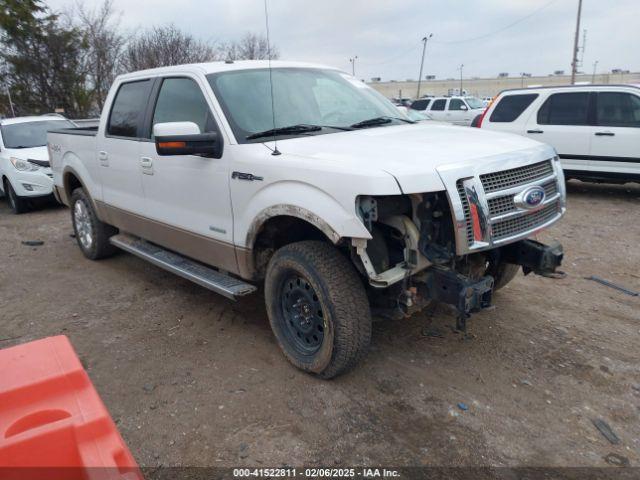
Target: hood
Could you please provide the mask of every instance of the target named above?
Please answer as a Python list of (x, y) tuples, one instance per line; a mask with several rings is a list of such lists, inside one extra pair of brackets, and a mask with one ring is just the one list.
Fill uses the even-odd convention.
[(49, 158), (47, 146), (42, 146), (40, 147), (27, 148), (19, 149), (5, 149), (4, 153), (6, 157), (13, 157), (18, 158), (23, 160), (27, 160), (31, 159), (41, 161), (49, 161)]
[(533, 162), (552, 157), (555, 153), (551, 147), (521, 136), (468, 127), (454, 126), (432, 122), (426, 122), (418, 124), (391, 126), (304, 137), (279, 141), (277, 146), (283, 155), (293, 155), (323, 162), (338, 163), (345, 167), (360, 171), (364, 168), (381, 170), (395, 177), (404, 194), (443, 190), (444, 186), (437, 172), (441, 168), (455, 166), (462, 168), (466, 164), (471, 167), (484, 159), (496, 161), (501, 159), (510, 160), (520, 157), (526, 162)]

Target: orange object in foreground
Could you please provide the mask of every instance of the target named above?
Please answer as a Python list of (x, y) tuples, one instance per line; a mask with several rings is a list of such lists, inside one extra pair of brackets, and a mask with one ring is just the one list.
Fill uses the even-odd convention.
[(0, 350), (0, 479), (52, 478), (79, 479), (112, 479), (132, 480), (143, 479), (139, 469), (66, 336), (56, 336)]

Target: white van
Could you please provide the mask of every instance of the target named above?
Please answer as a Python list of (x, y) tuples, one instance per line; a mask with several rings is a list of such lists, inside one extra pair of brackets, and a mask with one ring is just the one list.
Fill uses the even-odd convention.
[(557, 150), (567, 179), (574, 178), (591, 181), (602, 181), (623, 183), (631, 181), (640, 182), (640, 85), (575, 85), (568, 86), (532, 88), (503, 91), (479, 120), (473, 123), (481, 128), (516, 133), (550, 144)]

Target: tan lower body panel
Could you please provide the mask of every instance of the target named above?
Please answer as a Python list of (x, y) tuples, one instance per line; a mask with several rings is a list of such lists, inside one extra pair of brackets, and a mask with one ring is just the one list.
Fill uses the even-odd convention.
[[(123, 231), (142, 238), (168, 249), (211, 266), (222, 269), (250, 280), (253, 274), (247, 266), (247, 258), (252, 256), (247, 249), (237, 249), (234, 245), (197, 234), (137, 215), (106, 204), (96, 200), (97, 214), (101, 220), (118, 228)], [(244, 268), (238, 268), (239, 259)]]

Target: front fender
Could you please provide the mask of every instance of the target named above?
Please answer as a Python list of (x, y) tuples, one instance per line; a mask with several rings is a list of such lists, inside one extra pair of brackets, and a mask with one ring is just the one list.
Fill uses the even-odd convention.
[[(289, 181), (280, 181), (267, 186), (255, 194), (250, 200), (236, 223), (236, 236), (239, 246), (252, 249), (256, 237), (264, 223), (271, 218), (282, 215), (292, 216), (307, 221), (323, 232), (333, 243), (338, 243), (343, 238), (359, 238), (370, 239), (371, 235), (355, 213), (355, 196), (351, 204), (351, 208), (347, 209), (327, 193), (308, 183)], [(285, 198), (287, 203), (282, 203)]]

